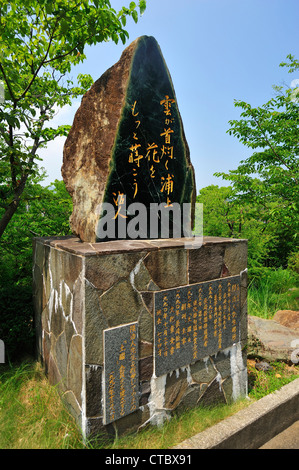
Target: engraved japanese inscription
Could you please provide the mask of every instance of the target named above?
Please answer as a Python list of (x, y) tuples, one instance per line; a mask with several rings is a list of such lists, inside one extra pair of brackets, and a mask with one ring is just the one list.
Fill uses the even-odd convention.
[(108, 424), (135, 411), (139, 405), (138, 347), (138, 323), (135, 322), (113, 328), (103, 330), (104, 340), (104, 409), (103, 424)]
[(232, 276), (182, 287), (154, 292), (154, 330), (155, 352), (155, 375), (160, 376), (213, 354), (230, 346), (239, 340), (240, 318), (240, 276)]
[[(171, 220), (169, 236), (173, 238), (173, 231), (184, 225), (182, 220), (176, 220), (173, 214), (173, 204), (194, 203), (196, 194), (194, 172), (190, 159), (189, 150), (186, 140), (173, 84), (159, 46), (154, 38), (144, 36), (138, 41), (130, 69), (131, 71), (126, 89), (126, 95), (119, 125), (117, 131), (110, 164), (110, 172), (102, 202), (111, 204), (114, 209), (114, 219), (118, 221), (114, 226), (116, 238), (131, 238), (129, 227), (134, 227), (133, 223), (135, 212), (140, 210), (140, 203), (146, 208), (147, 212), (138, 230), (139, 235), (143, 238), (161, 238), (161, 226), (157, 230), (157, 234), (152, 236), (150, 228), (150, 213), (151, 205), (162, 205)], [(97, 241), (103, 241), (107, 223), (106, 216), (99, 221), (97, 232)], [(128, 227), (127, 235), (123, 227)], [(183, 231), (179, 230), (183, 237)]]

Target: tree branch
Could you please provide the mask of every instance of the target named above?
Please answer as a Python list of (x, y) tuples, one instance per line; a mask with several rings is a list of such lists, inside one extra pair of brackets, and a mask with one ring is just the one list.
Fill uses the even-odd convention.
[(16, 99), (13, 92), (7, 77), (4, 69), (0, 61), (0, 69), (3, 75), (5, 82), (7, 86), (12, 99), (15, 105), (16, 102)]
[(48, 64), (54, 61), (59, 60), (69, 55), (75, 50), (76, 50), (81, 43), (82, 42), (78, 42), (72, 49), (65, 53), (54, 57), (54, 58), (48, 60), (44, 62), (44, 65)]
[(27, 93), (31, 87), (40, 70), (45, 63), (46, 63), (46, 59), (49, 53), (52, 43), (54, 35), (55, 30), (57, 26), (58, 20), (60, 18), (57, 18), (51, 35), (49, 39), (49, 42), (45, 55), (40, 64), (33, 75), (32, 79), (31, 80), (26, 88), (22, 94), (16, 99), (16, 103), (22, 99)]

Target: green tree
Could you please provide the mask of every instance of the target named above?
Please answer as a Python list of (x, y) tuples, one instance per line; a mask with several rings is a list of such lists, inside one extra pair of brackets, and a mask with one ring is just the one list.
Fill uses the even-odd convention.
[[(5, 92), (5, 99), (0, 105), (0, 152), (1, 156), (0, 179), (0, 238), (17, 209), (22, 198), (26, 197), (25, 189), (29, 180), (38, 173), (37, 164), (39, 150), (56, 137), (67, 135), (70, 126), (61, 125), (55, 129), (51, 127), (50, 122), (58, 108), (71, 103), (71, 99), (81, 95), (92, 85), (92, 78), (88, 75), (79, 74), (76, 85), (69, 76), (72, 67), (86, 59), (84, 52), (86, 45), (92, 45), (112, 39), (116, 44), (120, 39), (124, 44), (129, 36), (125, 28), (127, 18), (131, 16), (136, 23), (138, 20), (137, 5), (132, 1), (128, 8), (124, 7), (117, 13), (112, 7), (109, 0), (28, 0), (0, 0), (0, 79)], [(144, 12), (146, 5), (145, 0), (139, 0), (140, 15)]]
[(240, 203), (235, 197), (235, 191), (231, 186), (225, 187), (220, 187), (216, 185), (211, 185), (201, 189), (197, 198), (197, 202), (203, 203), (203, 234), (206, 236), (213, 236), (248, 239), (248, 265), (251, 275), (258, 268), (267, 265), (271, 244), (275, 238), (275, 230), (270, 230), (265, 221), (265, 212), (262, 206), (251, 205), (250, 203)]
[[(296, 244), (299, 225), (298, 213), (299, 203), (298, 183), (299, 179), (299, 167), (298, 163), (299, 143), (298, 131), (299, 117), (299, 88), (281, 87), (275, 86), (275, 97), (262, 106), (255, 108), (243, 101), (236, 101), (234, 105), (244, 110), (241, 114), (241, 119), (229, 121), (230, 125), (229, 134), (235, 136), (246, 146), (253, 150), (253, 154), (241, 162), (237, 169), (229, 171), (229, 173), (216, 173), (216, 175), (230, 181), (234, 192), (234, 199), (243, 206), (247, 204), (258, 207), (264, 207), (263, 218), (265, 224), (276, 228), (276, 241), (273, 245), (272, 257), (286, 266), (288, 256)], [(290, 54), (287, 62), (279, 64), (288, 68), (290, 73), (299, 70), (299, 62)]]
[(234, 193), (231, 186), (225, 187), (220, 187), (217, 185), (210, 185), (200, 190), (197, 198), (197, 202), (202, 203), (204, 212), (203, 221), (203, 232), (205, 236), (234, 237), (239, 233), (241, 233), (243, 223), (242, 210), (240, 211), (233, 205), (232, 198)]
[(11, 360), (26, 352), (32, 353), (34, 340), (32, 293), (32, 236), (58, 236), (71, 235), (68, 221), (72, 211), (72, 200), (65, 187), (64, 182), (56, 180), (51, 186), (45, 188), (36, 181), (29, 181), (26, 189), (27, 195), (26, 199), (21, 201), (18, 209), (4, 233), (1, 242), (2, 247), (0, 261), (0, 298), (1, 310), (0, 337), (5, 343), (7, 354)]

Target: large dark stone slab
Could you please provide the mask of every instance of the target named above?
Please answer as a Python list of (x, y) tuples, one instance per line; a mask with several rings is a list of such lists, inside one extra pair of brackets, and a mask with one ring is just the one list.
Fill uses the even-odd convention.
[(85, 365), (86, 389), (86, 416), (91, 417), (100, 416), (102, 412), (102, 402), (101, 397), (102, 393), (102, 367), (97, 365)]
[(224, 278), (173, 289), (155, 292), (154, 297), (154, 337), (155, 349), (154, 360), (156, 376), (161, 376), (179, 368), (190, 364), (226, 348), (239, 341), (241, 308), (240, 307), (240, 275)]
[[(189, 151), (171, 77), (157, 41), (152, 37), (142, 36), (125, 49), (118, 63), (105, 72), (84, 96), (65, 144), (62, 171), (63, 178), (73, 200), (73, 213), (71, 219), (72, 230), (84, 241), (92, 242), (104, 240), (100, 232), (103, 220), (99, 221), (102, 203), (110, 203), (114, 209), (115, 219), (128, 226), (136, 214), (125, 210), (133, 203), (143, 203), (148, 209), (151, 203), (163, 204), (172, 217), (172, 203), (195, 203), (196, 193), (194, 171), (190, 161)], [(143, 231), (139, 232), (141, 238), (150, 238), (149, 218)], [(130, 235), (123, 234), (115, 223), (115, 238), (130, 238)], [(176, 237), (185, 235), (183, 231)], [(160, 234), (153, 238), (160, 238)]]

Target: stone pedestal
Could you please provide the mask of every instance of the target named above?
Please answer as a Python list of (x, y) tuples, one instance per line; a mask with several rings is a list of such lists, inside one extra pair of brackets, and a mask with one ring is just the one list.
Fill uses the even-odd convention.
[(230, 402), (247, 393), (246, 347), (247, 331), (247, 241), (226, 238), (204, 237), (202, 246), (197, 248), (195, 240), (177, 239), (83, 243), (77, 238), (49, 238), (34, 239), (34, 299), (38, 354), (43, 362), (51, 384), (57, 384), (64, 401), (86, 436), (99, 432), (114, 433), (116, 428), (119, 433), (142, 426), (149, 422), (159, 425), (175, 411), (206, 404)]

